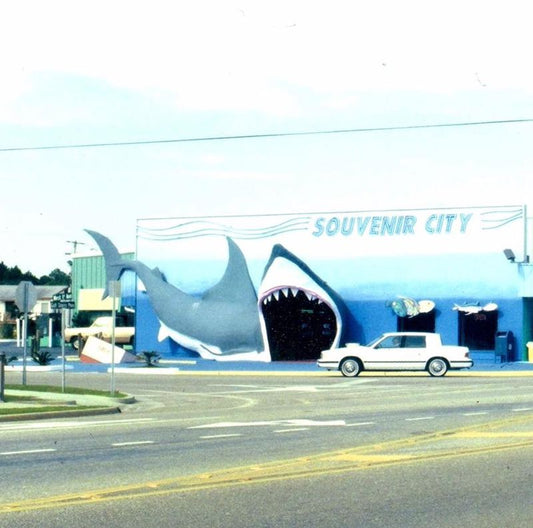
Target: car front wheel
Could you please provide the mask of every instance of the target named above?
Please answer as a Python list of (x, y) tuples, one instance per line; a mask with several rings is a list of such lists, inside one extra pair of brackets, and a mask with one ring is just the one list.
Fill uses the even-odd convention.
[(444, 359), (440, 358), (433, 358), (428, 364), (427, 369), (430, 375), (434, 377), (440, 377), (445, 375), (448, 369), (448, 364)]
[(361, 370), (361, 365), (357, 360), (352, 358), (347, 359), (343, 360), (340, 366), (340, 370), (343, 376), (350, 377), (357, 377)]

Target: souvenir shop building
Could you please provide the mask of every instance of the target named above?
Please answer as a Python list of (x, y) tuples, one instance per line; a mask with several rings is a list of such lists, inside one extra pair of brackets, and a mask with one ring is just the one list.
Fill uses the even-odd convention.
[(528, 359), (526, 343), (533, 339), (533, 269), (529, 263), (526, 207), (522, 205), (503, 206), (245, 216), (143, 219), (137, 221), (136, 261), (122, 263), (122, 270), (135, 272), (139, 281), (134, 295), (137, 351), (154, 350), (167, 357), (199, 357), (218, 360), (317, 360), (321, 350), (349, 342), (367, 342), (385, 331), (408, 330), (439, 332), (445, 344), (467, 345), (473, 352), (498, 361), (520, 361)]

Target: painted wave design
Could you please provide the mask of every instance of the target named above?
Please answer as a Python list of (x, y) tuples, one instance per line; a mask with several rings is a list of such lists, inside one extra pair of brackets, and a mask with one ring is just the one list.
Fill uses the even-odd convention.
[(148, 228), (138, 227), (138, 237), (147, 240), (169, 241), (183, 239), (213, 236), (228, 236), (235, 239), (256, 239), (267, 238), (291, 232), (308, 230), (311, 219), (310, 215), (290, 219), (280, 223), (257, 228), (238, 228), (231, 225), (203, 220), (198, 220), (190, 221), (166, 227), (158, 228)]
[(481, 213), (482, 230), (498, 229), (512, 222), (522, 219), (524, 215), (524, 211), (522, 207), (512, 209), (498, 210)]

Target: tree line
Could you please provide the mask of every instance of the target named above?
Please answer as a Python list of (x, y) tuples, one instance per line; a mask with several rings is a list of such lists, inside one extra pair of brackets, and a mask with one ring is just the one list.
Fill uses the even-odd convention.
[(36, 285), (71, 285), (71, 279), (70, 275), (57, 268), (51, 271), (48, 275), (44, 275), (38, 278), (30, 272), (22, 272), (18, 266), (9, 267), (2, 261), (0, 264), (0, 284), (5, 285), (16, 285), (22, 281), (29, 281)]

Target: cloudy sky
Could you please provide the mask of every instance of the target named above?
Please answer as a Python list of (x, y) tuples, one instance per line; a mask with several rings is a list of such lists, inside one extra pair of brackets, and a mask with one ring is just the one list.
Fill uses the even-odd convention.
[[(208, 215), (387, 209), (422, 207), (524, 204), (531, 194), (533, 121), (407, 129), (398, 127), (533, 119), (533, 89), (531, 7), (528, 1), (386, 1), (213, 0), (135, 1), (16, 1), (3, 3), (0, 30), (2, 81), (0, 85), (0, 262), (42, 275), (57, 267), (67, 271), (71, 240), (93, 245), (83, 228), (97, 230), (110, 237), (122, 250), (134, 250), (137, 218)], [(156, 143), (160, 141), (351, 129), (346, 133)], [(38, 148), (96, 144), (107, 146), (78, 148)]]

